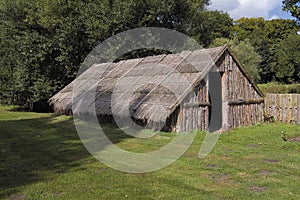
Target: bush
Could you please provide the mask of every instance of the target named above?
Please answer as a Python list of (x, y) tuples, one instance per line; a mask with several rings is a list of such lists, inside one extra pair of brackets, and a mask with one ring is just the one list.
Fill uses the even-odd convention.
[(270, 83), (266, 84), (259, 84), (259, 87), (265, 95), (267, 93), (284, 94), (291, 93), (296, 93), (300, 94), (300, 84), (285, 84), (287, 85), (276, 83)]

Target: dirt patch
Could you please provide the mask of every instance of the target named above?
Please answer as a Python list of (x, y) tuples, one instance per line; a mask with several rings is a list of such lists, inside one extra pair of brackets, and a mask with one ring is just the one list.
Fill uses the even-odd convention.
[(239, 172), (236, 174), (243, 178), (251, 176), (246, 172)]
[(280, 160), (272, 159), (265, 159), (264, 161), (271, 163), (276, 163), (280, 162)]
[(300, 136), (295, 136), (297, 137), (294, 137), (290, 139), (289, 140), (289, 141), (294, 142), (300, 142)]
[(246, 145), (246, 148), (256, 148), (260, 146), (259, 144), (250, 144)]
[(99, 170), (102, 171), (106, 171), (108, 169), (104, 167), (100, 167)]
[(213, 181), (218, 183), (227, 182), (229, 180), (230, 176), (228, 174), (222, 173), (220, 174), (215, 174), (211, 176), (211, 177)]
[(259, 172), (259, 174), (264, 176), (268, 175), (272, 175), (272, 172), (265, 170), (263, 170)]
[(221, 168), (217, 165), (213, 164), (209, 164), (207, 165), (206, 165), (205, 169), (219, 169)]
[(266, 187), (260, 186), (254, 186), (250, 188), (251, 191), (261, 193), (266, 191), (268, 189)]
[(8, 199), (11, 200), (22, 200), (26, 199), (26, 195), (24, 194), (19, 194), (15, 195)]
[(57, 191), (53, 192), (54, 197), (55, 196), (58, 196), (62, 194), (62, 192)]
[(194, 158), (198, 156), (198, 154), (192, 153), (186, 153), (181, 156), (189, 158)]

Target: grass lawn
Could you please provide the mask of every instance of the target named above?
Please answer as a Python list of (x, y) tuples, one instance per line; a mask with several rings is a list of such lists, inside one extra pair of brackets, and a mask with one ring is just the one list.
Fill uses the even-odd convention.
[[(197, 137), (193, 144), (181, 158), (171, 165), (159, 171), (145, 174), (130, 174), (121, 172), (108, 168), (92, 157), (84, 148), (78, 137), (71, 117), (54, 115), (12, 111), (13, 107), (0, 106), (0, 199), (138, 199), (296, 199), (300, 199), (300, 141), (300, 125), (264, 124), (234, 130), (222, 135), (213, 151), (203, 159), (198, 158), (199, 149), (204, 137), (205, 133), (197, 131)], [(125, 149), (139, 152), (157, 149), (171, 140), (175, 133), (161, 133), (150, 139), (138, 139), (126, 137), (118, 129), (111, 126), (105, 126), (106, 132), (110, 132), (109, 136), (116, 144)]]

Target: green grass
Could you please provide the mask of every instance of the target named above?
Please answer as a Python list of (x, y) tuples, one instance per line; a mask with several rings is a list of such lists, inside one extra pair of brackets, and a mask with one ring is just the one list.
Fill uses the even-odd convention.
[[(270, 124), (261, 124), (251, 127), (242, 128), (223, 134), (212, 152), (203, 159), (198, 159), (198, 153), (205, 134), (197, 131), (197, 137), (193, 144), (181, 158), (166, 168), (155, 172), (143, 174), (132, 174), (120, 172), (109, 168), (100, 163), (87, 152), (78, 138), (71, 117), (15, 111), (15, 107), (0, 107), (0, 199), (53, 199), (189, 199), (300, 199), (300, 143), (291, 141), (293, 137), (300, 136), (300, 125)], [(161, 133), (150, 139), (138, 139), (128, 137), (115, 127), (111, 126), (105, 126), (106, 132), (110, 132), (109, 136), (116, 144), (125, 149), (137, 152), (143, 152), (156, 149), (168, 143), (174, 137), (175, 133)], [(282, 139), (283, 133), (288, 141)]]

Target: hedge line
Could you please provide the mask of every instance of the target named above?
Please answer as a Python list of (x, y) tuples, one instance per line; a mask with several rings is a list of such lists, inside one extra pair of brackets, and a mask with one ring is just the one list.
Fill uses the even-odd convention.
[(294, 93), (299, 93), (300, 95), (300, 84), (285, 84), (273, 83), (269, 83), (267, 84), (259, 84), (259, 88), (261, 89), (264, 94), (269, 93), (281, 94)]

